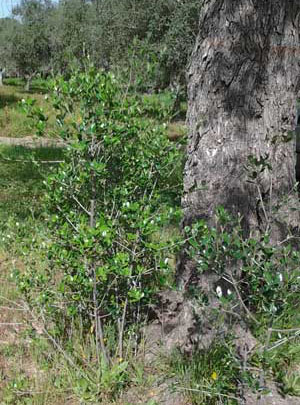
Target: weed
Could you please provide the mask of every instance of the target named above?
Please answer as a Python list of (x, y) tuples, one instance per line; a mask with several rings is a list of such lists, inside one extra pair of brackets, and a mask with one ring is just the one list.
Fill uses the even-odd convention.
[(238, 404), (237, 394), (239, 383), (241, 379), (240, 365), (233, 348), (230, 342), (223, 342), (214, 343), (208, 350), (195, 352), (191, 357), (182, 355), (178, 352), (174, 353), (171, 358), (171, 370), (176, 380), (178, 381), (174, 388), (180, 391), (184, 391), (192, 404), (199, 404), (215, 405), (220, 403), (225, 404)]

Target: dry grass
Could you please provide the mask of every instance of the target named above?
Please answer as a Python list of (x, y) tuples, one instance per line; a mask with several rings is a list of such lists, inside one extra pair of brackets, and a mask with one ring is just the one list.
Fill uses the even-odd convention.
[(30, 316), (19, 295), (14, 284), (10, 278), (10, 273), (15, 266), (22, 267), (22, 263), (7, 257), (3, 252), (0, 256), (0, 276), (1, 280), (0, 289), (0, 405), (19, 404), (46, 405), (59, 405), (64, 404), (77, 405), (78, 401), (71, 394), (68, 384), (64, 379), (65, 371), (57, 356), (57, 361), (53, 361), (53, 352), (51, 362), (46, 359), (53, 351), (46, 339), (38, 335)]
[(178, 140), (183, 138), (186, 136), (187, 132), (186, 126), (184, 121), (176, 121), (169, 124), (167, 130), (167, 135), (170, 141), (178, 141)]
[[(71, 381), (68, 377), (68, 370), (58, 354), (49, 343), (47, 339), (40, 334), (38, 326), (33, 322), (32, 317), (23, 301), (22, 296), (18, 291), (11, 275), (16, 268), (22, 272), (25, 265), (18, 257), (4, 248), (8, 233), (5, 225), (12, 221), (17, 225), (16, 220), (23, 226), (30, 215), (38, 210), (38, 201), (42, 179), (38, 174), (32, 164), (7, 163), (0, 161), (0, 242), (3, 246), (0, 246), (0, 405), (20, 404), (45, 405), (59, 405), (63, 404), (74, 405), (78, 404), (71, 389)], [(19, 147), (1, 147), (1, 152), (9, 158), (26, 159), (33, 153), (37, 153), (39, 157), (47, 159), (53, 155), (59, 154), (60, 150), (41, 148), (34, 151)], [(27, 233), (33, 236), (34, 229), (29, 227)], [(12, 245), (14, 242), (14, 236), (10, 236)]]

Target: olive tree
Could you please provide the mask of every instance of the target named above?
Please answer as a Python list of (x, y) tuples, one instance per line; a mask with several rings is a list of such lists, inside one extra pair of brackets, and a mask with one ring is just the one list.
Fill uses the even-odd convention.
[(47, 13), (52, 4), (47, 1), (37, 0), (22, 0), (19, 6), (14, 8), (13, 13), (20, 20), (20, 24), (16, 28), (12, 37), (12, 43), (11, 54), (13, 59), (20, 74), (26, 78), (26, 90), (30, 90), (30, 83), (35, 74), (46, 68), (49, 61), (50, 51), (48, 38), (46, 34)]
[[(296, 143), (293, 134), (296, 124), (296, 106), (300, 85), (300, 54), (299, 50), (300, 28), (300, 3), (295, 0), (236, 0), (206, 0), (202, 8), (198, 35), (187, 76), (188, 82), (188, 111), (187, 118), (189, 133), (184, 178), (183, 206), (185, 231), (189, 234), (192, 224), (198, 223), (198, 240), (194, 242), (194, 258), (185, 253), (178, 270), (178, 278), (185, 289), (197, 284), (208, 303), (198, 317), (202, 321), (196, 337), (207, 345), (220, 331), (216, 322), (216, 313), (222, 313), (220, 297), (234, 292), (233, 305), (229, 308), (237, 324), (244, 327), (246, 318), (257, 327), (259, 323), (250, 312), (258, 310), (256, 302), (266, 296), (265, 311), (270, 302), (270, 285), (276, 293), (283, 287), (275, 286), (282, 271), (289, 280), (294, 280), (293, 266), (278, 258), (281, 254), (280, 247), (293, 240), (299, 224), (299, 200), (295, 187)], [(285, 297), (270, 310), (270, 325), (276, 317), (276, 312), (289, 295), (287, 291)], [(220, 324), (223, 333), (229, 318), (228, 313)], [(297, 256), (296, 251), (289, 245), (289, 257)], [(240, 228), (234, 228), (237, 222)]]

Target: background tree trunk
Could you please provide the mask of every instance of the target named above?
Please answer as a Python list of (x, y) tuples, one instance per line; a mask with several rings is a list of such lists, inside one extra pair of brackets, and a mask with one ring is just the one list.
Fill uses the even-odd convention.
[(3, 86), (3, 79), (5, 71), (5, 69), (1, 69), (0, 67), (0, 86)]
[[(184, 180), (185, 191), (183, 202), (186, 223), (190, 223), (196, 218), (211, 218), (217, 205), (221, 205), (234, 214), (240, 213), (243, 218), (243, 224), (247, 233), (253, 229), (262, 228), (265, 218), (262, 212), (262, 199), (267, 205), (271, 196), (274, 206), (282, 196), (292, 192), (295, 182), (295, 168), (296, 156), (295, 138), (290, 136), (296, 125), (296, 102), (299, 89), (300, 62), (299, 25), (300, 0), (208, 0), (204, 5), (200, 19), (200, 31), (193, 54), (188, 76), (188, 124), (190, 129)], [(268, 157), (268, 161), (272, 166), (272, 170), (266, 170), (260, 178), (261, 198), (259, 200), (257, 187), (249, 182), (245, 168), (249, 156)], [(278, 234), (278, 229), (272, 231)]]
[(27, 76), (25, 80), (26, 80), (25, 89), (26, 92), (29, 92), (31, 87), (31, 84), (32, 76)]

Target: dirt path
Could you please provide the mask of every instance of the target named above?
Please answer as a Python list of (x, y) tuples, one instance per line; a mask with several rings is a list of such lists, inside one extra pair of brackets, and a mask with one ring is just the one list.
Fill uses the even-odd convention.
[(45, 138), (40, 138), (29, 136), (27, 137), (20, 138), (4, 137), (0, 137), (0, 145), (15, 146), (23, 146), (29, 148), (50, 147), (63, 147), (65, 146), (63, 142), (63, 141), (57, 139)]

